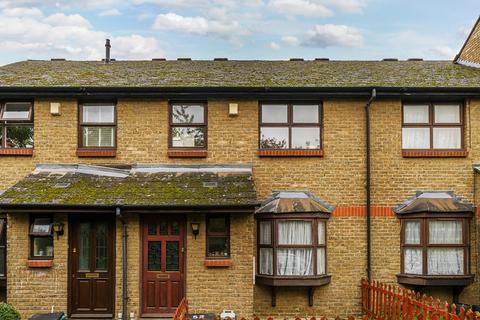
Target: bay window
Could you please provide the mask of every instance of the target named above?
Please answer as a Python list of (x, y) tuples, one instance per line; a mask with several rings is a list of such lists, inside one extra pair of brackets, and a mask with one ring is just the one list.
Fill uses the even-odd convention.
[(100, 149), (116, 148), (116, 106), (112, 103), (85, 103), (80, 105), (79, 140), (79, 148)]
[(8, 102), (0, 105), (0, 148), (8, 149), (29, 149), (33, 148), (34, 144), (33, 108), (31, 102)]
[(456, 150), (463, 149), (463, 133), (464, 129), (463, 112), (463, 106), (458, 103), (422, 103), (410, 104), (403, 104), (402, 146), (403, 150)]

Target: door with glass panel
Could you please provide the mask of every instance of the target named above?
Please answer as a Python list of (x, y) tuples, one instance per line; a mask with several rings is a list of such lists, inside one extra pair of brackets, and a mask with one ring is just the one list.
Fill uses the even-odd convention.
[(175, 310), (184, 296), (184, 226), (185, 222), (183, 217), (153, 216), (145, 216), (143, 222), (143, 263), (142, 298), (142, 313), (151, 316), (160, 316), (171, 315)]
[(114, 219), (96, 216), (94, 217), (74, 217), (70, 219), (70, 228), (71, 232), (70, 241), (70, 259), (69, 263), (71, 283), (70, 284), (70, 314), (74, 317), (86, 317), (90, 315), (110, 317), (113, 316), (114, 280), (114, 233), (115, 223)]

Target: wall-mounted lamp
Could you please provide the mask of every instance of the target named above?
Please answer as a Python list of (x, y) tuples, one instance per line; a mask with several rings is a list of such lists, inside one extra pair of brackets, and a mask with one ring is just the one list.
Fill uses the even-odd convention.
[(200, 229), (199, 231), (200, 223), (198, 222), (191, 222), (191, 226), (192, 232), (194, 236), (195, 240), (197, 238), (197, 234), (198, 236)]
[(57, 240), (60, 238), (58, 237), (64, 235), (64, 223), (56, 222), (55, 221), (52, 225), (53, 230), (57, 236)]

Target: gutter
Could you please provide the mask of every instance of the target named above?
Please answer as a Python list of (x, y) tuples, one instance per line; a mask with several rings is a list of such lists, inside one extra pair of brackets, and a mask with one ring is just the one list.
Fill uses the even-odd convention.
[(372, 278), (372, 262), (371, 225), (371, 150), (370, 127), (370, 106), (377, 96), (375, 87), (371, 93), (371, 95), (365, 106), (365, 114), (366, 118), (365, 122), (366, 128), (366, 216), (367, 238), (367, 277), (370, 281)]
[(195, 99), (216, 98), (272, 99), (292, 99), (303, 100), (329, 98), (365, 98), (370, 97), (372, 89), (376, 89), (378, 98), (434, 98), (451, 99), (480, 98), (480, 87), (475, 87), (0, 87), (0, 97), (7, 99), (29, 99), (43, 97), (94, 99), (139, 98)]
[(232, 204), (224, 205), (220, 204), (204, 205), (159, 205), (155, 204), (149, 205), (130, 205), (108, 204), (60, 204), (50, 203), (52, 204), (44, 203), (38, 204), (32, 203), (22, 204), (8, 203), (0, 204), (0, 213), (3, 209), (16, 208), (23, 208), (27, 209), (44, 208), (73, 209), (102, 209), (116, 211), (117, 207), (124, 210), (135, 209), (191, 209), (195, 210), (200, 209), (230, 209), (228, 208), (237, 209), (247, 208), (249, 209), (257, 207), (261, 205), (261, 202), (257, 201), (250, 204)]
[(120, 207), (116, 207), (116, 214), (117, 218), (121, 221), (122, 225), (122, 320), (127, 320), (128, 303), (127, 278), (128, 271), (127, 256), (127, 237), (128, 239), (127, 230), (127, 224), (122, 215)]

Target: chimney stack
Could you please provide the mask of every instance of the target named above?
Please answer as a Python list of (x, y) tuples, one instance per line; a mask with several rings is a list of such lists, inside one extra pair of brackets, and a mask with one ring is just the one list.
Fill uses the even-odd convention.
[(111, 46), (110, 43), (110, 39), (106, 39), (106, 45), (105, 43), (106, 53), (105, 62), (108, 63), (111, 61), (110, 56), (110, 50)]

